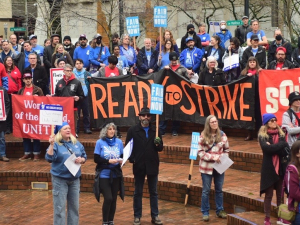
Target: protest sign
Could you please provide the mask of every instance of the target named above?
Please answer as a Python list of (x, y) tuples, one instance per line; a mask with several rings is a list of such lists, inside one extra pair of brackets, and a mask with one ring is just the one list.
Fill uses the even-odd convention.
[(55, 90), (56, 84), (57, 84), (59, 80), (63, 78), (64, 73), (62, 68), (51, 68), (50, 71), (50, 80), (51, 90), (51, 94), (52, 96), (55, 92)]
[(167, 27), (167, 21), (168, 23), (167, 18), (168, 20), (167, 15), (167, 7), (165, 6), (155, 6), (154, 9), (154, 27)]
[(197, 158), (197, 155), (199, 148), (200, 133), (198, 132), (192, 132), (192, 136), (191, 145), (189, 159), (194, 160), (198, 159)]
[(126, 20), (126, 24), (128, 33), (131, 37), (140, 36), (139, 18), (138, 16), (137, 16), (135, 17), (127, 17)]
[(151, 95), (150, 112), (152, 114), (157, 114), (162, 115), (163, 111), (164, 99), (163, 100), (164, 94), (164, 89), (163, 85), (156, 84), (152, 84), (151, 87)]
[(231, 70), (231, 69), (239, 67), (239, 54), (234, 54), (230, 56), (229, 56), (224, 59), (224, 67), (223, 69), (225, 72)]
[(4, 91), (2, 90), (0, 90), (0, 121), (5, 121), (6, 119), (6, 118), (7, 114), (6, 116), (5, 106)]
[(39, 120), (40, 118), (40, 124), (53, 125), (62, 125), (63, 117), (63, 106), (53, 105), (47, 105), (41, 104), (40, 107), (40, 115)]

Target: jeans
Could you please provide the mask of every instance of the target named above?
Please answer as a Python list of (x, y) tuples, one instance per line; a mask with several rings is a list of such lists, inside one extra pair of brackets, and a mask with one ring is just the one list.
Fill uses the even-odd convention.
[(32, 145), (31, 139), (27, 138), (23, 138), (23, 142), (24, 150), (25, 155), (30, 154), (32, 153), (32, 147), (33, 147), (33, 154), (40, 154), (40, 140), (37, 139), (33, 139), (33, 146)]
[(295, 220), (292, 222), (292, 225), (300, 225), (300, 213), (299, 212), (297, 213), (296, 214)]
[[(135, 186), (134, 197), (133, 207), (134, 209), (134, 217), (137, 218), (141, 218), (142, 216), (142, 205), (143, 187), (145, 179), (145, 175), (134, 175)], [(147, 175), (148, 187), (150, 195), (150, 199), (151, 217), (155, 217), (159, 215), (158, 206), (158, 198), (157, 189), (158, 175)]]
[(1, 133), (0, 131), (0, 157), (6, 157), (6, 149), (5, 138), (5, 134), (3, 130)]
[[(160, 121), (159, 124), (159, 129), (161, 134), (165, 134), (165, 132), (167, 125), (168, 121), (166, 120), (164, 121)], [(172, 123), (172, 133), (175, 132), (177, 132), (179, 127), (180, 127), (180, 121), (177, 121), (173, 120)]]
[(201, 207), (201, 212), (205, 215), (209, 215), (210, 206), (209, 201), (209, 197), (211, 186), (212, 178), (214, 178), (215, 192), (216, 214), (217, 212), (217, 214), (222, 210), (224, 210), (223, 205), (223, 195), (222, 188), (224, 181), (224, 173), (220, 175), (217, 171), (213, 170), (213, 174), (212, 175), (201, 173), (203, 188), (202, 192)]
[(80, 115), (82, 109), (83, 117), (83, 124), (84, 130), (90, 129), (90, 121), (89, 106), (88, 97), (86, 96), (81, 100), (77, 106), (78, 116), (77, 127), (76, 127), (79, 132), (80, 122)]
[(74, 180), (70, 180), (62, 178), (52, 175), (52, 185), (54, 214), (53, 213), (54, 218), (53, 223), (55, 225), (65, 225), (66, 215), (65, 216), (66, 201), (67, 203), (67, 225), (79, 225), (79, 203), (80, 183), (80, 179), (78, 178)]

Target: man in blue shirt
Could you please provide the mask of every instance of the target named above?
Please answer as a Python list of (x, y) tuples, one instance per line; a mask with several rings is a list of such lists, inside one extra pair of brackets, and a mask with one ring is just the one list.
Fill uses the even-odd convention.
[(220, 46), (224, 48), (225, 50), (225, 42), (227, 46), (228, 47), (230, 43), (229, 44), (229, 40), (233, 37), (232, 36), (231, 32), (227, 29), (226, 28), (226, 22), (224, 21), (220, 21), (220, 32), (217, 32), (213, 35), (216, 35), (220, 37), (221, 41)]
[(84, 68), (88, 68), (90, 63), (89, 61), (90, 47), (87, 43), (88, 41), (85, 34), (81, 34), (79, 38), (79, 40), (80, 46), (76, 48), (74, 52), (73, 58), (74, 62), (76, 59), (82, 59)]
[(251, 43), (251, 36), (256, 34), (259, 40), (258, 45), (260, 46), (264, 46), (268, 44), (268, 41), (264, 31), (259, 29), (259, 21), (257, 20), (252, 20), (251, 26), (252, 30), (251, 32), (247, 33), (247, 45), (249, 46), (253, 45)]
[[(42, 63), (43, 61), (43, 59), (44, 47), (40, 45), (37, 45), (37, 35), (32, 34), (31, 36), (30, 34), (29, 40), (31, 44), (32, 48), (32, 50), (34, 50), (40, 57)], [(42, 64), (43, 66), (43, 63)]]
[(186, 42), (187, 48), (182, 51), (180, 55), (180, 64), (186, 68), (187, 68), (188, 75), (191, 75), (195, 73), (199, 73), (199, 71), (203, 54), (203, 51), (200, 49), (195, 47), (195, 42), (193, 38), (189, 37), (187, 39), (186, 37)]

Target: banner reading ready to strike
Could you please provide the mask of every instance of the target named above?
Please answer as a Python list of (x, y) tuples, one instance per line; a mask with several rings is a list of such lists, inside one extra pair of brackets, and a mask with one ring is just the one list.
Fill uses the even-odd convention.
[(51, 125), (39, 124), (40, 109), (40, 105), (43, 104), (59, 105), (63, 106), (63, 121), (68, 122), (71, 127), (73, 135), (75, 134), (74, 119), (74, 102), (73, 97), (46, 97), (38, 96), (16, 95), (12, 95), (13, 121), (13, 135), (16, 137), (45, 140), (49, 140), (49, 136), (51, 135)]

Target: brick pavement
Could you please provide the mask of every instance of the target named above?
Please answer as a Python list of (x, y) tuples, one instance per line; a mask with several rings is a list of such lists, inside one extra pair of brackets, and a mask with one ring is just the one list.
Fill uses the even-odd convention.
[[(0, 225), (53, 225), (53, 212), (52, 195), (51, 191), (0, 191), (1, 212), (0, 221)], [(176, 225), (181, 224), (200, 225), (202, 224), (217, 225), (227, 224), (227, 220), (216, 218), (213, 210), (211, 212), (210, 221), (207, 223), (201, 221), (201, 213), (198, 207), (192, 206), (188, 206), (186, 207), (182, 204), (166, 201), (159, 200), (160, 217), (164, 224), (165, 225)], [(80, 224), (88, 225), (97, 224), (101, 224), (101, 208), (102, 204), (97, 202), (92, 193), (81, 193), (80, 198)], [(117, 209), (115, 219), (115, 225), (130, 225), (133, 221), (132, 197), (125, 196), (125, 202), (122, 202), (118, 197), (117, 204)], [(143, 200), (143, 216), (141, 220), (142, 225), (150, 225), (150, 214), (149, 199), (145, 198)]]

